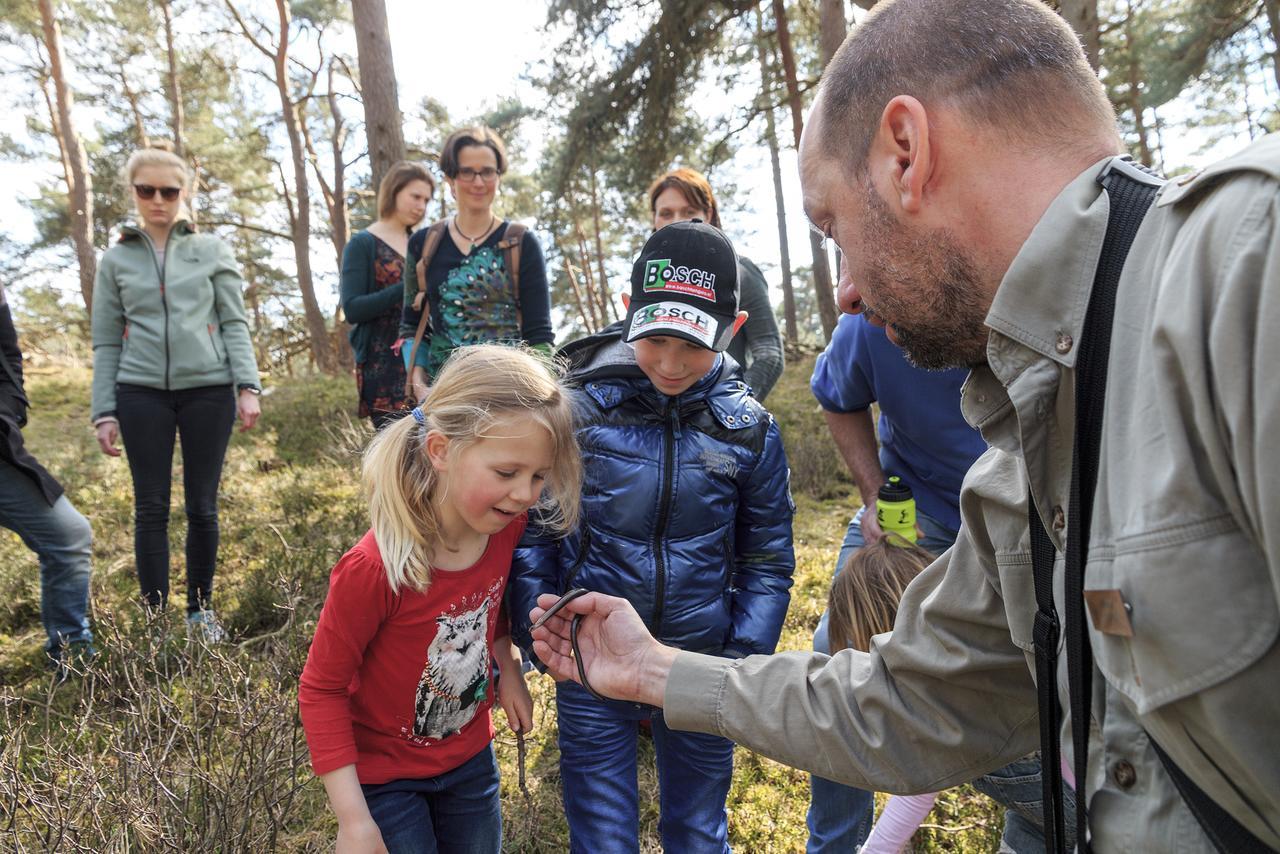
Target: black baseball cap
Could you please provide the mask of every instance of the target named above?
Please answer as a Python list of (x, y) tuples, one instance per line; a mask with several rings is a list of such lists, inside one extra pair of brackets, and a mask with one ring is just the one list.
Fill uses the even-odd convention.
[(732, 337), (739, 304), (738, 259), (732, 244), (720, 229), (696, 219), (670, 224), (652, 233), (632, 269), (630, 301), (624, 327), (624, 340), (628, 342), (655, 335), (677, 337), (718, 352), (726, 349)]

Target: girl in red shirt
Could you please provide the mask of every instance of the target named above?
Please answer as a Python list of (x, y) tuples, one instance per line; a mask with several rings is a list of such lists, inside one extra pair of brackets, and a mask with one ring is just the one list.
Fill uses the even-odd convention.
[(545, 361), (523, 349), (486, 345), (458, 349), (442, 370), (423, 403), (373, 439), (364, 457), (363, 476), (373, 528), (337, 563), (300, 683), (299, 706), (315, 772), (321, 777), (339, 822), (338, 852), (498, 852), (501, 836), (497, 767), (492, 749), (492, 659), (498, 664), (496, 695), (514, 731), (532, 728), (532, 702), (523, 678), (519, 653), (510, 641), (502, 601), (513, 551), (525, 527), (527, 511), (537, 503), (540, 523), (559, 531), (571, 530), (576, 521), (581, 475), (568, 395)]

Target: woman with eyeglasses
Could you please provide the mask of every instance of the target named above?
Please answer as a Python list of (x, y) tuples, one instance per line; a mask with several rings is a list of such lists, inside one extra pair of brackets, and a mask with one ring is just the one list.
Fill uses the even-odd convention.
[(459, 346), (484, 343), (525, 343), (550, 355), (554, 338), (550, 318), (550, 301), (543, 253), (535, 236), (522, 225), (498, 217), (492, 208), (508, 163), (506, 148), (499, 136), (489, 128), (476, 126), (457, 130), (444, 141), (438, 162), (457, 207), (451, 216), (417, 232), (409, 241), (404, 270), (404, 308), (400, 332), (405, 338), (402, 354), (411, 371), (413, 392), (419, 400), (449, 355)]
[(142, 596), (148, 607), (164, 608), (169, 594), (168, 517), (175, 437), (181, 436), (185, 506), (188, 523), (186, 556), (188, 632), (210, 643), (225, 636), (211, 606), (218, 540), (217, 496), (222, 467), (234, 420), (239, 416), (244, 431), (253, 427), (259, 416), (260, 381), (242, 297), (243, 284), (231, 248), (216, 236), (196, 233), (184, 206), (191, 177), (184, 161), (170, 151), (153, 148), (134, 152), (122, 173), (135, 201), (138, 222), (122, 225), (119, 240), (104, 253), (97, 269), (92, 308), (94, 363), (91, 412), (102, 453), (117, 458), (121, 453), (116, 441), (123, 439), (135, 492), (135, 556)]
[(414, 227), (422, 220), (435, 189), (434, 180), (422, 165), (404, 160), (392, 166), (380, 182), (377, 200), (378, 220), (351, 238), (344, 249), (340, 285), (341, 301), (345, 318), (351, 326), (349, 337), (354, 355), (360, 418), (369, 417), (377, 430), (384, 428), (413, 407), (405, 392), (406, 369), (397, 345), (403, 298), (403, 274), (408, 241)]
[[(745, 381), (758, 401), (763, 402), (783, 370), (784, 360), (781, 338), (763, 274), (751, 260), (739, 255), (740, 310), (748, 311), (748, 319), (725, 351), (742, 367)], [(689, 168), (678, 168), (662, 175), (652, 183), (647, 193), (654, 231), (675, 222), (699, 219), (718, 228), (722, 228), (717, 203), (709, 183), (701, 173)]]

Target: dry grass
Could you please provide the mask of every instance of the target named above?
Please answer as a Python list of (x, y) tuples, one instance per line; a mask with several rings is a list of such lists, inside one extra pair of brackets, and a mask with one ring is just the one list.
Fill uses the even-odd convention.
[[(345, 379), (300, 379), (266, 397), (260, 429), (234, 437), (223, 482), (222, 541), (216, 600), (234, 642), (211, 649), (187, 642), (173, 615), (151, 622), (134, 603), (137, 591), (132, 562), (131, 491), (126, 466), (98, 453), (87, 425), (88, 374), (66, 370), (32, 378), (30, 393), (36, 404), (27, 433), (32, 450), (67, 484), (69, 497), (95, 524), (94, 627), (101, 653), (78, 677), (56, 689), (42, 665), (38, 570), (34, 558), (14, 535), (0, 529), (0, 847), (4, 851), (315, 851), (331, 846), (335, 824), (309, 765), (296, 711), (296, 682), (326, 589), (329, 568), (367, 527), (355, 467), (368, 430), (349, 416), (354, 391)], [(856, 501), (806, 389), (810, 360), (792, 364), (769, 402), (780, 418), (797, 471), (797, 579), (781, 647), (806, 650), (822, 607), (836, 548)], [(524, 852), (566, 851), (567, 833), (560, 802), (553, 691), (549, 679), (533, 676), (539, 726), (527, 739), (527, 798), (517, 784), (515, 743), (498, 712), (506, 849)], [(744, 852), (803, 851), (808, 793), (807, 776), (739, 748), (729, 802), (731, 844)], [(1000, 823), (989, 803), (965, 789), (946, 794), (931, 820), (938, 826), (917, 835), (917, 851), (993, 850)], [(651, 745), (641, 740), (642, 851), (660, 851)], [(176, 487), (171, 537), (178, 566), (185, 525)]]

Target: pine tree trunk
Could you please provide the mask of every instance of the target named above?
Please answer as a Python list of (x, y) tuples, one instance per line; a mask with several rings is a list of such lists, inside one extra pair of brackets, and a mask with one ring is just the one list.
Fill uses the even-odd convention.
[[(773, 0), (779, 47), (792, 117), (794, 142), (798, 151), (803, 129), (803, 122), (801, 114), (801, 99), (787, 21), (784, 0)], [(825, 340), (829, 341), (834, 330), (838, 317), (827, 256), (820, 237), (810, 233), (810, 244), (813, 263), (813, 280), (816, 299)]]
[(845, 15), (844, 0), (820, 0), (820, 51), (823, 67), (827, 66), (836, 52), (844, 41), (847, 30), (847, 23)]
[(173, 35), (171, 4), (170, 0), (160, 0), (164, 23), (165, 42), (167, 57), (166, 84), (166, 96), (170, 106), (171, 128), (173, 138), (174, 152), (180, 157), (184, 157), (185, 145), (184, 111), (182, 100), (182, 92), (178, 73), (176, 53)]
[[(843, 43), (847, 32), (847, 24), (843, 0), (821, 0), (820, 19), (820, 56), (824, 70), (828, 66)], [(839, 282), (842, 258), (840, 250), (838, 246), (834, 248), (835, 268), (835, 281)], [(837, 319), (839, 310), (837, 305)]]
[(1149, 167), (1153, 167), (1153, 158), (1147, 134), (1141, 92), (1140, 70), (1132, 35), (1132, 22), (1133, 14), (1131, 5), (1128, 5), (1124, 25), (1128, 90), (1128, 107), (1133, 117), (1135, 132), (1138, 138), (1139, 158), (1142, 164)]
[(93, 285), (96, 272), (96, 257), (93, 245), (93, 198), (91, 178), (86, 152), (76, 132), (72, 118), (73, 96), (66, 82), (59, 26), (52, 7), (52, 0), (38, 0), (45, 46), (49, 57), (51, 79), (54, 84), (57, 107), (55, 129), (68, 166), (67, 180), (70, 205), (71, 231), (79, 268), (81, 292), (87, 309), (92, 310)]
[(770, 153), (778, 231), (785, 324), (787, 340), (794, 343), (798, 340), (798, 327), (794, 292), (792, 279), (789, 241), (786, 224), (786, 215), (777, 132), (772, 101), (772, 77), (765, 48), (763, 26), (763, 12), (757, 13), (757, 49), (760, 66), (762, 96), (765, 100), (766, 140)]
[(1264, 6), (1272, 39), (1277, 49), (1271, 53), (1273, 64), (1273, 73), (1275, 77), (1278, 91), (1280, 91), (1280, 0), (1264, 0)]
[(294, 177), (295, 215), (292, 221), (291, 233), (297, 270), (298, 282), (315, 361), (320, 370), (332, 373), (336, 367), (332, 354), (327, 323), (316, 298), (309, 254), (310, 222), (310, 190), (307, 176), (298, 108), (289, 91), (288, 52), (291, 17), (287, 0), (276, 0), (279, 25), (279, 39), (274, 57), (274, 74), (281, 105), (281, 110), (290, 146)]
[(356, 0), (352, 4), (360, 78), (360, 90), (365, 116), (366, 133), (372, 173), (372, 186), (376, 190), (382, 178), (391, 167), (406, 156), (388, 26), (384, 0)]
[(150, 141), (141, 115), (138, 94), (131, 88), (126, 69), (123, 63), (119, 66), (119, 77), (123, 94), (129, 106), (134, 128), (135, 142), (139, 148), (149, 147)]
[(594, 237), (599, 287), (613, 320), (619, 319), (616, 305), (608, 285), (604, 262), (604, 252), (602, 238), (601, 210), (595, 166), (593, 162), (590, 174), (590, 185), (594, 224)]
[(1100, 32), (1097, 9), (1097, 0), (1059, 0), (1059, 13), (1069, 24), (1078, 36), (1090, 65), (1096, 72), (1099, 67)]

